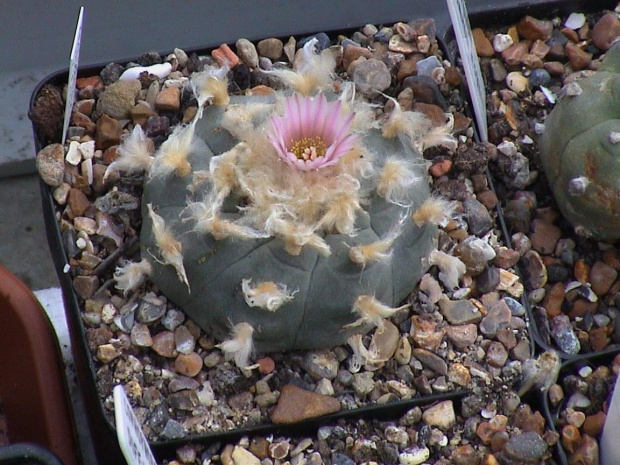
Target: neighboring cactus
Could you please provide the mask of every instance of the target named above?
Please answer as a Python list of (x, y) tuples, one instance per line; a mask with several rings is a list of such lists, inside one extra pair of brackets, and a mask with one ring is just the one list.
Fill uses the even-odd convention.
[[(207, 332), (224, 341), (219, 347), (243, 367), (253, 348), (263, 352), (329, 347), (346, 342), (353, 334), (365, 332), (382, 323), (411, 292), (429, 265), (427, 258), (436, 247), (437, 225), (419, 218), (436, 218), (437, 201), (429, 196), (427, 165), (416, 147), (442, 144), (454, 148), (455, 142), (444, 128), (434, 128), (422, 114), (401, 111), (398, 103), (385, 124), (375, 118), (375, 107), (353, 97), (352, 88), (343, 83), (341, 95), (333, 95), (329, 49), (317, 55), (309, 45), (304, 48), (304, 60), (296, 71), (274, 72), (275, 76), (292, 85), (298, 93), (274, 93), (268, 96), (223, 97), (223, 71), (215, 69), (192, 78), (199, 106), (198, 116), (188, 125), (177, 128), (152, 159), (139, 157), (148, 172), (143, 194), (141, 244), (142, 256), (151, 266), (128, 265), (129, 279), (122, 268), (116, 273), (119, 289), (136, 288), (147, 271), (153, 283)], [(141, 132), (137, 129), (125, 145), (140, 147)], [(411, 217), (426, 202), (434, 212)]]
[(540, 142), (540, 151), (544, 169), (558, 205), (564, 216), (574, 227), (578, 234), (603, 239), (616, 239), (620, 237), (620, 46), (615, 46), (607, 52), (598, 72), (589, 77), (567, 84), (564, 89), (564, 94), (546, 120), (544, 133)]

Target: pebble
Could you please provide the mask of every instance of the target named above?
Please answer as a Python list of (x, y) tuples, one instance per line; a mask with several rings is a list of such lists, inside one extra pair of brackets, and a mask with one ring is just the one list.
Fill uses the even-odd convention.
[(371, 58), (357, 64), (351, 77), (359, 91), (365, 94), (372, 95), (376, 92), (384, 92), (391, 84), (391, 77), (389, 69), (385, 63), (377, 59)]
[(508, 353), (505, 346), (501, 342), (497, 342), (493, 341), (489, 346), (487, 350), (486, 360), (488, 364), (497, 368), (500, 368), (504, 366), (508, 357)]
[(181, 102), (181, 89), (174, 87), (168, 87), (163, 89), (159, 92), (155, 98), (154, 102), (154, 106), (156, 110), (161, 111), (179, 111)]
[(199, 354), (192, 352), (188, 354), (181, 353), (177, 356), (174, 363), (174, 367), (176, 372), (181, 374), (185, 376), (192, 377), (197, 375), (200, 371), (203, 365), (203, 361)]
[(418, 61), (417, 64), (418, 75), (423, 76), (431, 76), (433, 71), (437, 68), (443, 68), (442, 64), (436, 56), (432, 55), (428, 57)]
[(352, 386), (358, 396), (362, 398), (371, 393), (375, 386), (375, 382), (373, 379), (373, 373), (366, 371), (361, 373), (357, 373), (353, 375)]
[(289, 424), (332, 413), (338, 412), (341, 408), (340, 402), (336, 399), (330, 396), (326, 396), (302, 389), (294, 385), (288, 384), (283, 387), (277, 404), (271, 415), (271, 421), (276, 424)]
[(598, 296), (604, 296), (611, 288), (618, 276), (618, 273), (616, 269), (608, 265), (603, 262), (597, 261), (590, 269), (588, 281), (591, 283), (592, 289)]
[(97, 149), (101, 150), (105, 150), (110, 147), (119, 143), (122, 135), (122, 128), (120, 122), (116, 119), (104, 114), (98, 118), (95, 129), (95, 140)]
[(494, 51), (500, 53), (507, 49), (509, 47), (513, 45), (513, 40), (511, 36), (507, 34), (497, 34), (492, 38), (492, 43)]
[(515, 71), (507, 74), (506, 79), (506, 83), (509, 89), (519, 94), (528, 90), (529, 86), (529, 80), (521, 72)]
[(491, 217), (489, 212), (484, 205), (474, 198), (467, 198), (462, 204), (465, 215), (466, 215), (470, 233), (480, 237), (487, 233), (493, 226), (493, 220)]
[(489, 338), (493, 338), (498, 331), (509, 327), (512, 315), (510, 309), (503, 300), (501, 300), (489, 306), (487, 315), (480, 321), (479, 328), (482, 333)]
[(518, 461), (517, 463), (530, 464), (537, 464), (547, 452), (548, 448), (547, 444), (538, 433), (531, 431), (513, 436), (505, 445), (503, 452), (508, 458)]
[(615, 13), (607, 13), (598, 20), (591, 31), (591, 38), (594, 45), (603, 51), (607, 51), (617, 40), (620, 35), (620, 21)]
[(445, 431), (449, 430), (456, 422), (456, 417), (452, 400), (446, 400), (438, 403), (424, 411), (422, 415), (424, 422), (430, 426), (439, 428), (440, 430)]
[(580, 29), (584, 25), (586, 21), (586, 16), (582, 13), (571, 13), (565, 21), (564, 26), (571, 29), (576, 30)]
[(116, 120), (129, 119), (131, 110), (134, 106), (139, 93), (141, 89), (140, 81), (133, 79), (128, 80), (118, 81), (108, 85), (100, 95), (97, 102), (96, 111), (98, 115), (105, 114)]
[(458, 300), (454, 301), (447, 298), (448, 297), (443, 297), (438, 301), (441, 313), (452, 325), (461, 325), (478, 322), (482, 319), (482, 315), (476, 306), (470, 300)]
[(494, 55), (495, 51), (491, 42), (486, 35), (484, 31), (480, 28), (476, 28), (472, 30), (474, 43), (477, 55), (480, 57), (491, 57)]
[(156, 334), (152, 337), (153, 342), (152, 345), (152, 349), (158, 354), (164, 357), (169, 358), (175, 358), (177, 354), (176, 349), (176, 345), (174, 341), (174, 333), (169, 331), (163, 331)]
[(260, 459), (253, 454), (248, 450), (244, 448), (239, 446), (235, 446), (232, 452), (231, 458), (232, 458), (234, 465), (260, 465), (261, 463)]
[(533, 87), (544, 86), (548, 85), (551, 80), (550, 73), (546, 69), (542, 68), (538, 68), (531, 71), (529, 78), (529, 84)]
[(257, 68), (259, 59), (257, 50), (255, 46), (252, 42), (245, 38), (241, 38), (236, 41), (236, 50), (237, 54), (242, 61), (251, 68)]
[(569, 463), (573, 464), (594, 465), (599, 465), (599, 447), (596, 439), (588, 435), (584, 434), (582, 437), (581, 444), (571, 457)]
[(449, 326), (446, 331), (447, 338), (459, 349), (466, 349), (474, 344), (478, 335), (478, 329), (476, 324), (466, 324), (462, 325)]
[(282, 55), (284, 45), (280, 39), (274, 38), (269, 38), (261, 40), (257, 44), (256, 49), (259, 55), (264, 56), (270, 59), (275, 61), (279, 60)]
[(398, 457), (399, 463), (402, 465), (418, 465), (424, 463), (430, 456), (430, 450), (426, 447), (418, 447), (416, 446), (405, 451), (399, 454)]
[(324, 378), (332, 380), (336, 378), (339, 367), (339, 363), (334, 352), (330, 350), (309, 351), (304, 357), (302, 364), (307, 373), (317, 381)]
[(64, 172), (65, 156), (64, 147), (60, 144), (49, 144), (38, 152), (36, 158), (36, 166), (39, 174), (44, 182), (48, 185), (54, 187), (62, 185), (64, 177)]
[(528, 15), (527, 15), (517, 23), (517, 31), (522, 38), (533, 40), (539, 39), (543, 40), (547, 40), (550, 38), (553, 31), (553, 22), (546, 20), (540, 20)]
[(551, 330), (551, 335), (553, 338), (559, 349), (569, 354), (574, 355), (578, 354), (581, 350), (581, 346), (578, 338), (573, 329), (568, 316), (563, 314), (550, 318)]
[(575, 44), (569, 42), (565, 48), (568, 59), (571, 66), (574, 71), (577, 71), (585, 69), (589, 66), (592, 61), (592, 54), (585, 51)]
[(412, 356), (419, 360), (423, 365), (429, 368), (435, 372), (441, 375), (447, 375), (448, 371), (447, 365), (446, 361), (437, 355), (427, 350), (418, 348), (414, 348), (412, 351)]

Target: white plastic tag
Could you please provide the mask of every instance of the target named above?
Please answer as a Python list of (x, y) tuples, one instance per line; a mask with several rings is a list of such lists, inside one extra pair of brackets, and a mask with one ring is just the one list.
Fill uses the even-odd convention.
[(153, 455), (149, 447), (147, 439), (142, 431), (122, 386), (118, 385), (114, 387), (113, 392), (116, 426), (119, 445), (128, 465), (157, 465)]
[(469, 91), (472, 100), (473, 108), (482, 143), (488, 141), (488, 135), (486, 109), (486, 91), (477, 55), (475, 49), (472, 32), (464, 0), (447, 0), (448, 7), (465, 73)]
[(620, 379), (620, 375), (616, 379), (614, 390), (608, 410), (600, 444), (600, 456), (601, 464), (616, 464), (620, 463), (620, 445), (618, 442), (618, 431), (620, 431), (620, 392), (618, 380)]
[(79, 56), (81, 41), (82, 28), (84, 7), (82, 6), (80, 9), (70, 57), (69, 75), (67, 89), (67, 96), (64, 114), (63, 130), (61, 143), (64, 144), (66, 140), (67, 132), (71, 118), (74, 102), (75, 104), (75, 90), (76, 86), (77, 72), (79, 65)]

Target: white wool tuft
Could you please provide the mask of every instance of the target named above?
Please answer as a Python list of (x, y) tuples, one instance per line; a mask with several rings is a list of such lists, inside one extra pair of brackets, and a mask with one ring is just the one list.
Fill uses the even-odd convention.
[(374, 296), (366, 295), (360, 295), (354, 303), (352, 311), (360, 316), (360, 318), (354, 322), (345, 326), (344, 328), (349, 328), (367, 324), (371, 324), (381, 330), (383, 327), (383, 319), (392, 317), (397, 312), (409, 307), (411, 304), (406, 304), (400, 307), (393, 308), (386, 305), (377, 300)]
[(269, 281), (257, 283), (254, 287), (251, 284), (252, 279), (242, 279), (242, 290), (246, 303), (251, 307), (258, 307), (273, 312), (277, 310), (284, 304), (293, 299), (294, 295), (297, 291), (290, 291), (285, 284)]
[(116, 282), (115, 288), (124, 292), (122, 293), (126, 295), (130, 292), (135, 290), (144, 283), (147, 276), (151, 274), (152, 270), (152, 266), (148, 260), (143, 259), (139, 262), (129, 262), (122, 266), (117, 267), (114, 274), (114, 278)]
[(466, 272), (466, 265), (458, 258), (437, 250), (434, 250), (429, 256), (429, 263), (431, 266), (435, 265), (439, 268), (439, 272), (438, 276), (445, 286), (450, 289), (458, 288), (459, 280)]
[(111, 172), (123, 172), (129, 174), (148, 171), (152, 165), (153, 157), (151, 154), (151, 144), (140, 125), (136, 125), (130, 135), (119, 145), (118, 149), (119, 157), (108, 166), (104, 175), (105, 180)]
[(450, 221), (458, 203), (450, 201), (438, 196), (431, 196), (425, 200), (412, 216), (412, 219), (415, 225), (419, 227), (423, 227), (427, 224), (434, 224), (440, 227), (445, 227)]
[(230, 360), (233, 359), (237, 367), (242, 368), (247, 368), (249, 365), (249, 361), (253, 351), (253, 335), (254, 329), (248, 322), (243, 322), (236, 324), (233, 328), (231, 338), (230, 338), (215, 346), (224, 352), (226, 360)]

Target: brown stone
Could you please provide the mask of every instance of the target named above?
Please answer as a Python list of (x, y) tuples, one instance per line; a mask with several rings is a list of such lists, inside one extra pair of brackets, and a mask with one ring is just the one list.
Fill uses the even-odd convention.
[(570, 42), (565, 45), (566, 54), (572, 69), (575, 71), (585, 69), (589, 66), (592, 61), (592, 54), (587, 52), (583, 50), (577, 45)]
[(446, 174), (451, 171), (452, 165), (452, 161), (448, 159), (444, 159), (436, 162), (429, 168), (429, 172), (433, 177), (437, 178), (442, 176)]
[(185, 376), (192, 377), (196, 376), (200, 371), (203, 365), (203, 361), (199, 354), (192, 352), (188, 354), (179, 354), (176, 358), (174, 364), (175, 371), (180, 374)]
[(340, 401), (330, 396), (327, 396), (308, 391), (293, 385), (288, 384), (283, 387), (277, 404), (271, 416), (271, 421), (276, 424), (289, 424), (337, 412), (341, 409)]
[(528, 44), (525, 42), (516, 42), (511, 46), (504, 50), (501, 54), (503, 60), (507, 65), (512, 66), (516, 66), (521, 64), (522, 59), (528, 52)]
[(92, 297), (99, 287), (99, 281), (97, 276), (78, 276), (73, 280), (73, 285), (76, 292), (81, 298), (86, 299)]
[(455, 87), (459, 86), (462, 82), (462, 76), (458, 68), (454, 66), (447, 66), (445, 69), (445, 78), (447, 83)]
[(89, 116), (85, 114), (78, 111), (73, 111), (71, 118), (71, 125), (84, 128), (88, 134), (94, 134), (96, 129), (96, 125)]
[(75, 103), (74, 110), (87, 116), (90, 117), (94, 109), (95, 105), (95, 99), (83, 99)]
[(499, 201), (496, 194), (490, 189), (481, 192), (477, 194), (477, 200), (485, 206), (489, 211), (494, 209), (497, 205)]
[(485, 445), (490, 445), (492, 439), (495, 434), (506, 431), (507, 422), (507, 418), (503, 415), (496, 415), (488, 421), (481, 422), (476, 430), (476, 434)]
[(433, 125), (437, 127), (444, 126), (446, 123), (446, 119), (445, 112), (437, 105), (426, 103), (418, 102), (414, 102), (412, 107), (413, 111), (420, 112), (427, 116), (428, 119), (433, 122)]
[(130, 111), (132, 122), (136, 125), (138, 124), (144, 127), (149, 117), (153, 116), (156, 114), (152, 107), (148, 103), (144, 102), (139, 102)]
[(525, 37), (523, 38), (533, 40), (540, 39), (545, 41), (550, 38), (553, 31), (553, 22), (546, 20), (539, 20), (529, 15), (525, 15), (517, 24), (517, 30), (520, 36)]
[(539, 40), (535, 40), (530, 48), (530, 53), (536, 56), (541, 60), (545, 58), (550, 51), (550, 47), (542, 40), (538, 39)]
[(221, 46), (211, 52), (212, 57), (221, 65), (225, 65), (232, 69), (239, 64), (240, 60), (238, 56), (233, 52), (227, 44), (222, 44)]
[(176, 345), (175, 341), (174, 332), (170, 331), (163, 331), (156, 334), (152, 337), (153, 341), (152, 349), (158, 354), (164, 357), (169, 358), (174, 358), (177, 356)]
[(533, 413), (531, 406), (527, 404), (523, 404), (515, 412), (512, 422), (513, 426), (520, 429), (524, 432), (534, 431), (540, 435), (543, 434), (545, 423), (544, 417), (537, 411)]
[(73, 188), (69, 192), (67, 202), (72, 212), (76, 216), (83, 216), (91, 205), (91, 203), (83, 192), (77, 189)]
[(159, 92), (155, 98), (154, 105), (156, 110), (161, 111), (178, 111), (180, 107), (181, 92), (179, 88), (175, 87), (168, 87), (163, 89)]
[(465, 349), (474, 344), (478, 334), (477, 329), (477, 325), (472, 323), (472, 324), (457, 325), (455, 326), (452, 325), (448, 327), (446, 332), (447, 338), (451, 341), (453, 345), (460, 349)]
[(599, 465), (599, 450), (598, 441), (594, 438), (586, 434), (584, 434), (581, 439), (581, 443), (568, 462), (569, 465)]
[(590, 266), (582, 259), (578, 259), (575, 263), (573, 267), (573, 272), (576, 279), (580, 282), (584, 284), (588, 282), (590, 271)]
[(546, 309), (548, 317), (551, 318), (560, 315), (562, 312), (561, 306), (563, 302), (565, 297), (565, 292), (563, 283), (556, 283), (546, 291), (545, 297), (542, 302), (542, 306)]
[(582, 432), (593, 437), (599, 437), (603, 430), (605, 424), (606, 418), (606, 414), (601, 411), (595, 414), (587, 416), (583, 424)]
[(104, 88), (104, 84), (103, 80), (100, 75), (90, 76), (76, 79), (76, 87), (79, 91), (87, 87), (91, 86), (96, 89), (102, 90)]
[(562, 76), (564, 73), (564, 66), (561, 62), (557, 61), (548, 61), (543, 64), (543, 68), (548, 71), (551, 76)]
[(514, 348), (517, 344), (516, 336), (512, 330), (508, 329), (503, 329), (497, 332), (496, 337), (506, 349), (510, 350)]
[(476, 51), (479, 57), (490, 57), (494, 56), (495, 52), (493, 48), (492, 44), (490, 40), (486, 35), (483, 29), (479, 28), (475, 28), (472, 32)]
[(595, 46), (604, 51), (607, 51), (613, 43), (615, 43), (620, 35), (620, 22), (615, 13), (607, 13), (598, 20), (591, 32), (591, 39)]
[(414, 314), (411, 319), (412, 323), (410, 333), (414, 342), (421, 348), (433, 351), (437, 350), (443, 339), (445, 331), (436, 331), (436, 323), (430, 320)]
[(592, 351), (600, 351), (604, 349), (608, 346), (611, 341), (609, 336), (609, 332), (608, 327), (602, 327), (598, 328), (595, 328), (589, 331), (589, 341)]
[(548, 255), (553, 252), (557, 243), (561, 236), (561, 230), (556, 226), (539, 219), (534, 219), (531, 223), (531, 230), (530, 239), (532, 246), (532, 248), (542, 255)]
[(580, 42), (579, 41), (579, 36), (577, 32), (574, 30), (566, 27), (561, 29), (562, 34), (570, 41), (574, 43)]
[(103, 113), (98, 119), (96, 125), (95, 140), (97, 149), (104, 150), (119, 143), (122, 135), (122, 128), (119, 121)]
[(372, 52), (368, 48), (359, 46), (349, 45), (344, 47), (343, 56), (343, 68), (347, 69), (352, 62), (361, 57), (369, 58), (372, 56)]
[(590, 270), (589, 277), (589, 282), (591, 283), (592, 289), (599, 297), (605, 296), (617, 278), (618, 274), (616, 270), (610, 266), (602, 262), (596, 262)]
[(268, 58), (272, 60), (278, 60), (282, 56), (283, 50), (283, 44), (281, 40), (276, 38), (267, 38), (258, 42), (257, 46), (257, 50), (260, 55)]
[(471, 125), (471, 119), (466, 116), (460, 112), (453, 112), (454, 119), (454, 123), (453, 134), (456, 135), (460, 135), (464, 133)]
[(496, 251), (496, 256), (493, 261), (494, 265), (498, 267), (503, 269), (507, 269), (513, 267), (519, 261), (520, 255), (517, 250), (511, 249), (505, 247), (501, 247)]
[(579, 431), (575, 426), (571, 425), (567, 425), (562, 428), (561, 436), (561, 440), (562, 444), (566, 451), (572, 454), (578, 447), (581, 441), (581, 435)]
[(499, 368), (503, 367), (508, 357), (508, 353), (504, 345), (500, 342), (492, 341), (487, 350), (486, 360), (488, 364), (494, 367)]

